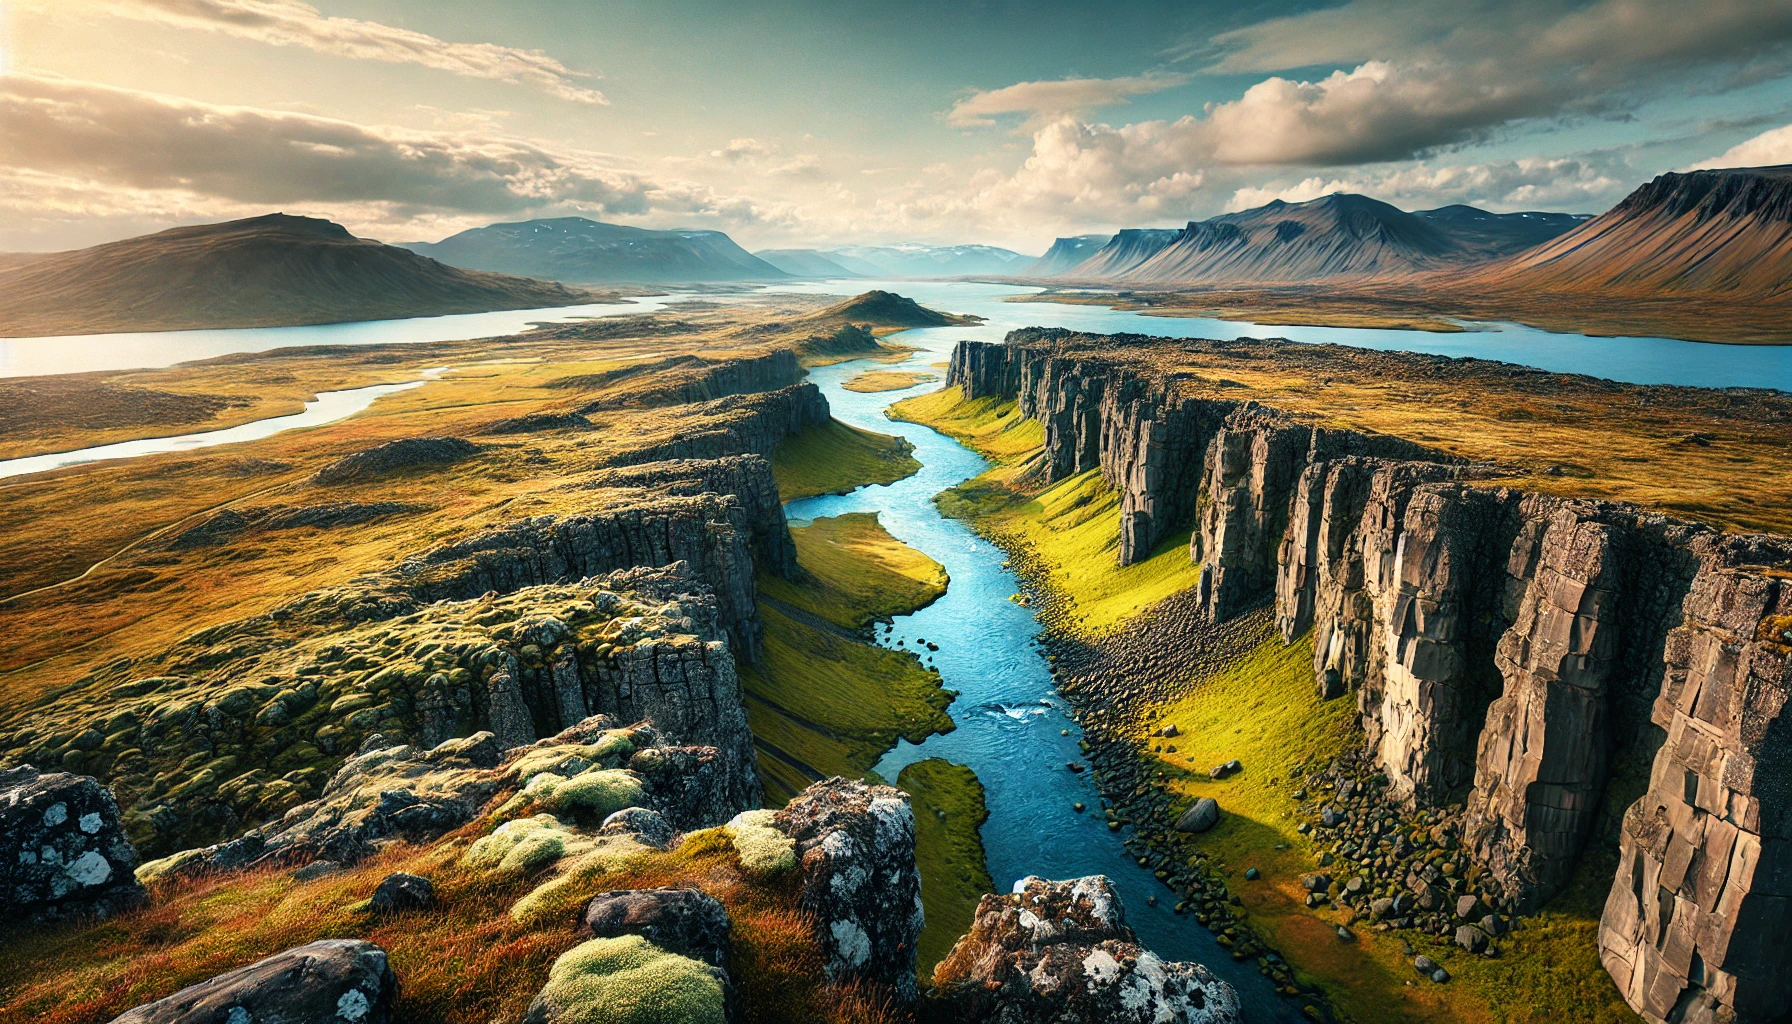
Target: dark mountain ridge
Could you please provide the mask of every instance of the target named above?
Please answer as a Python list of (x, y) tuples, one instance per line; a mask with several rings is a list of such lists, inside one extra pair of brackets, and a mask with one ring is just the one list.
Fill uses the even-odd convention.
[(323, 219), (275, 214), (231, 222), (178, 228), (75, 251), (45, 255), (0, 271), (0, 335), (14, 337), (117, 332), (305, 325), (570, 305), (593, 300), (590, 293), (549, 282), (455, 268), (398, 247), (356, 237), (340, 225)]
[(789, 276), (773, 265), (750, 254), (722, 232), (707, 230), (656, 230), (600, 222), (579, 216), (494, 224), (462, 232), (436, 243), (406, 243), (404, 247), (458, 267), (580, 283), (769, 280)]
[(1053, 276), (1070, 271), (1105, 246), (1114, 236), (1106, 234), (1087, 234), (1083, 235), (1057, 238), (1045, 254), (1022, 272), (1027, 276)]
[(1687, 295), (1769, 301), (1792, 300), (1792, 166), (1665, 173), (1638, 188), (1612, 209), (1543, 245), (1479, 269), (1460, 284), (1479, 292), (1532, 291), (1648, 297)]

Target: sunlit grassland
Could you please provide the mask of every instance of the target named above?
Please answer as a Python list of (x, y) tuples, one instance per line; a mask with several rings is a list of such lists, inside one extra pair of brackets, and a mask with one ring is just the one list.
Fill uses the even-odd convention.
[(972, 769), (934, 757), (908, 765), (900, 773), (895, 784), (911, 796), (916, 828), (916, 859), (921, 875), (925, 923), (919, 942), (918, 973), (924, 983), (931, 975), (933, 967), (948, 954), (958, 938), (968, 932), (981, 897), (994, 891), (994, 882), (988, 872), (979, 830), (988, 815), (983, 787)]
[(879, 525), (877, 513), (854, 513), (818, 519), (790, 530), (804, 577), (799, 583), (763, 575), (759, 581), (760, 593), (817, 615), (839, 626), (854, 629), (926, 606), (945, 592), (949, 580), (942, 566), (923, 553), (893, 538)]
[(931, 427), (973, 449), (997, 464), (1009, 465), (1040, 449), (1044, 442), (1044, 426), (1020, 415), (1015, 401), (990, 398), (965, 401), (958, 386), (949, 386), (930, 393), (903, 400), (892, 405), (885, 413), (893, 420), (914, 422)]
[(786, 502), (816, 495), (846, 493), (864, 484), (889, 484), (917, 473), (921, 464), (912, 457), (912, 446), (902, 438), (867, 431), (833, 420), (822, 426), (812, 427), (784, 442), (773, 461), (773, 473), (782, 499)]
[(857, 375), (842, 385), (846, 390), (863, 393), (874, 393), (905, 390), (921, 384), (938, 380), (937, 375), (915, 371), (891, 370), (887, 371), (867, 371)]
[[(153, 906), (96, 925), (63, 925), (6, 937), (8, 955), (0, 960), (0, 1019), (59, 1024), (89, 1024), (273, 953), (322, 938), (362, 938), (385, 948), (400, 982), (396, 1021), (459, 1024), (520, 1020), (556, 956), (581, 940), (566, 914), (542, 925), (519, 922), (508, 909), (545, 880), (542, 872), (506, 877), (464, 868), (458, 862), (468, 843), (495, 823), (488, 818), (425, 848), (402, 844), (345, 872), (303, 883), (276, 869), (233, 873), (159, 886)], [(798, 908), (794, 875), (771, 879), (747, 877), (730, 842), (716, 830), (695, 833), (672, 851), (645, 853), (569, 887), (562, 902), (575, 907), (602, 890), (694, 885), (724, 902), (732, 924), (730, 974), (744, 1023), (802, 1021), (861, 1024), (893, 1019), (855, 994), (829, 992), (809, 921)], [(438, 899), (433, 907), (383, 918), (370, 914), (366, 901), (385, 874), (403, 870), (432, 879)]]
[[(1353, 928), (1354, 941), (1340, 941), (1335, 932), (1344, 914), (1306, 908), (1300, 875), (1315, 870), (1316, 847), (1297, 831), (1299, 774), (1363, 743), (1352, 700), (1320, 701), (1313, 682), (1311, 636), (1284, 646), (1266, 615), (1239, 622), (1262, 635), (1253, 653), (1199, 683), (1190, 694), (1143, 717), (1138, 738), (1166, 770), (1167, 784), (1183, 805), (1212, 796), (1223, 808), (1220, 823), (1196, 841), (1228, 878), (1228, 888), (1243, 899), (1249, 922), (1296, 967), (1302, 979), (1323, 989), (1331, 1001), (1357, 1021), (1397, 1022), (1494, 1021), (1510, 1024), (1635, 1021), (1598, 960), (1595, 938), (1611, 865), (1585, 865), (1571, 888), (1502, 941), (1499, 959), (1471, 956), (1447, 940), (1410, 932), (1377, 933), (1366, 921)], [(1454, 980), (1439, 986), (1419, 977), (1401, 946), (1403, 939), (1446, 966)], [(1207, 770), (1235, 758), (1245, 770), (1224, 780), (1210, 780)], [(1167, 741), (1147, 735), (1172, 723), (1181, 734)], [(1263, 876), (1247, 881), (1243, 873), (1254, 866)]]

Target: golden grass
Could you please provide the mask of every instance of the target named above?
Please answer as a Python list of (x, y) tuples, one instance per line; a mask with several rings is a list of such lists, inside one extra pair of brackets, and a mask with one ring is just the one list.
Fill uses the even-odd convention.
[[(268, 955), (321, 938), (362, 938), (384, 947), (400, 983), (396, 1021), (467, 1024), (520, 1019), (558, 954), (581, 941), (572, 924), (590, 896), (611, 889), (693, 884), (724, 902), (733, 926), (730, 971), (743, 1021), (845, 1024), (902, 1019), (869, 993), (826, 991), (811, 919), (798, 909), (794, 879), (749, 879), (727, 839), (716, 830), (694, 834), (673, 851), (643, 854), (615, 871), (591, 876), (560, 895), (553, 920), (532, 927), (512, 919), (506, 908), (543, 881), (543, 875), (496, 876), (458, 866), (459, 854), (490, 821), (477, 823), (427, 847), (401, 845), (348, 871), (305, 883), (275, 869), (220, 875), (158, 887), (154, 906), (100, 924), (64, 926), (9, 936), (7, 957), (0, 961), (0, 1019), (62, 1024), (89, 1024)], [(383, 876), (401, 869), (433, 880), (437, 905), (387, 918), (372, 917), (365, 902)]]
[(1015, 401), (987, 398), (966, 402), (959, 387), (950, 386), (934, 392), (896, 402), (885, 413), (893, 420), (914, 422), (931, 427), (973, 449), (997, 464), (1009, 465), (1039, 450), (1045, 441), (1043, 425), (1020, 416)]
[(863, 393), (874, 393), (905, 390), (921, 384), (938, 380), (938, 376), (930, 373), (911, 371), (879, 370), (860, 373), (842, 385), (846, 390)]
[(854, 629), (926, 606), (945, 592), (949, 580), (942, 566), (923, 553), (893, 538), (881, 527), (876, 513), (853, 513), (813, 520), (809, 525), (790, 528), (805, 579), (799, 583), (762, 575), (758, 584), (760, 593), (817, 615), (837, 625)]

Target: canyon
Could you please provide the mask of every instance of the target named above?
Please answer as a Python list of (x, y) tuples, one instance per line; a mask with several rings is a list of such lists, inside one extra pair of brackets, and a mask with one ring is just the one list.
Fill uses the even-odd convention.
[(1407, 812), (1460, 807), (1465, 846), (1486, 874), (1488, 894), (1524, 912), (1549, 900), (1590, 846), (1615, 847), (1619, 861), (1598, 933), (1601, 959), (1631, 1006), (1651, 1020), (1765, 1019), (1787, 1001), (1785, 958), (1767, 941), (1785, 912), (1786, 802), (1778, 782), (1789, 747), (1779, 711), (1792, 684), (1792, 540), (1771, 534), (1730, 534), (1635, 506), (1476, 484), (1500, 472), (1390, 435), (1335, 429), (1250, 401), (1211, 397), (1211, 382), (1177, 366), (1168, 342), (1026, 329), (1000, 345), (961, 342), (947, 377), (968, 398), (1007, 401), (1044, 428), (1045, 446), (1033, 469), (1047, 482), (1098, 469), (1122, 503), (1116, 555), (1123, 565), (1144, 560), (1168, 536), (1189, 529), (1188, 559), (1199, 568), (1198, 613), (1215, 622), (1270, 603), (1285, 642), (1312, 632), (1314, 688), (1334, 700), (1353, 695), (1368, 755), (1391, 803)]

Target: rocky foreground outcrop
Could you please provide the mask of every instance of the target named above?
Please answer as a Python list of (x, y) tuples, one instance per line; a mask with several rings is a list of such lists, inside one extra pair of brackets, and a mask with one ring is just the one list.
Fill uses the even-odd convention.
[(1032, 876), (1017, 881), (1012, 894), (983, 896), (970, 931), (935, 969), (931, 1002), (940, 1020), (970, 1024), (1059, 1024), (1073, 1022), (1116, 1024), (1236, 1024), (1242, 1019), (1235, 991), (1198, 964), (1166, 961), (1141, 946), (1125, 921), (1121, 901), (1105, 877), (1093, 876), (1069, 881), (1048, 881)]
[(146, 895), (133, 876), (139, 858), (125, 834), (113, 795), (91, 778), (56, 772), (42, 773), (29, 765), (0, 772), (0, 909), (10, 921), (22, 918), (41, 920), (82, 916), (103, 917), (142, 904)]
[[(948, 378), (969, 397), (1012, 398), (1047, 430), (1041, 469), (1048, 481), (1098, 468), (1122, 496), (1120, 560), (1133, 563), (1176, 529), (1193, 529), (1189, 555), (1200, 567), (1201, 613), (1218, 622), (1271, 599), (1285, 641), (1313, 630), (1315, 684), (1326, 697), (1355, 693), (1373, 765), (1394, 805), (1414, 814), (1465, 804), (1462, 841), (1485, 872), (1482, 898), (1532, 908), (1564, 885), (1588, 842), (1615, 843), (1623, 856), (1600, 929), (1600, 954), (1631, 1005), (1655, 1021), (1764, 1020), (1791, 995), (1792, 949), (1772, 940), (1792, 903), (1787, 801), (1792, 795), (1792, 729), (1779, 714), (1792, 685), (1792, 539), (1733, 535), (1621, 503), (1571, 499), (1474, 485), (1486, 471), (1398, 438), (1320, 428), (1254, 403), (1186, 396), (1187, 377), (1147, 356), (1173, 342), (1120, 335), (1090, 346), (1065, 331), (1019, 331), (1004, 345), (960, 342)], [(1614, 782), (1648, 777), (1648, 793), (1627, 808), (1608, 805)]]
[(360, 940), (328, 939), (297, 947), (196, 984), (158, 1001), (140, 1006), (116, 1018), (111, 1024), (258, 1024), (275, 1021), (284, 1024), (383, 1024), (390, 1019), (398, 985), (382, 948)]

